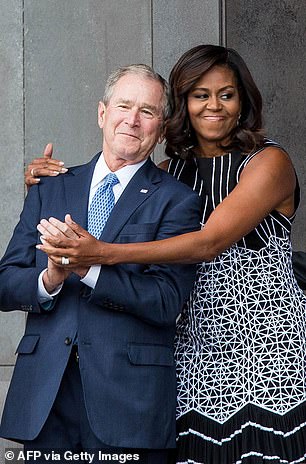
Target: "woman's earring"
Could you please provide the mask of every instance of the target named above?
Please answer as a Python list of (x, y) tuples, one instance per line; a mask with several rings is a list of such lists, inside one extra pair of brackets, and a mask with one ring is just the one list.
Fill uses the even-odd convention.
[(241, 113), (239, 113), (236, 123), (237, 126), (241, 125), (240, 124)]

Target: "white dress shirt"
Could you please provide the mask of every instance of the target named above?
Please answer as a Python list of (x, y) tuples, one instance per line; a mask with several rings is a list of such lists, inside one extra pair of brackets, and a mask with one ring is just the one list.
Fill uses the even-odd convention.
[[(115, 198), (115, 203), (117, 202), (127, 185), (138, 170), (146, 161), (147, 159), (135, 164), (125, 166), (114, 172), (120, 182), (113, 186), (113, 191)], [(107, 175), (111, 172), (105, 161), (103, 153), (102, 152), (96, 164), (92, 178), (89, 194), (88, 211), (95, 193), (102, 183)], [(58, 287), (50, 294), (46, 290), (43, 283), (42, 277), (46, 269), (44, 269), (39, 276), (38, 281), (38, 300), (40, 304), (44, 303), (51, 302), (56, 295), (61, 291), (63, 284)], [(85, 277), (80, 281), (92, 288), (94, 288), (98, 279), (102, 265), (92, 265)]]

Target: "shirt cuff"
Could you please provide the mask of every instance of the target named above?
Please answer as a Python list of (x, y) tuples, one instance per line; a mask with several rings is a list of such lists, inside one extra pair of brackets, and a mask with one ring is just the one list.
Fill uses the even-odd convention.
[(43, 275), (46, 271), (48, 269), (44, 269), (40, 274), (38, 278), (38, 289), (37, 294), (38, 302), (41, 304), (47, 303), (52, 301), (54, 297), (58, 295), (63, 287), (63, 283), (58, 286), (52, 293), (48, 293), (46, 289), (45, 288), (43, 281)]
[(86, 275), (81, 279), (81, 282), (90, 287), (93, 289), (95, 288), (96, 284), (100, 274), (101, 266), (102, 265), (92, 265)]

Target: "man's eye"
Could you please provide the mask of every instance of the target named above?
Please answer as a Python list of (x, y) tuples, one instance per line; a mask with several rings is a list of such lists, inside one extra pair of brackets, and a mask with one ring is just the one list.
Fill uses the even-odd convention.
[(128, 105), (124, 104), (120, 104), (119, 103), (118, 108), (123, 109), (128, 109)]
[(153, 115), (152, 111), (146, 109), (142, 109), (142, 113), (146, 116), (149, 117), (153, 117)]

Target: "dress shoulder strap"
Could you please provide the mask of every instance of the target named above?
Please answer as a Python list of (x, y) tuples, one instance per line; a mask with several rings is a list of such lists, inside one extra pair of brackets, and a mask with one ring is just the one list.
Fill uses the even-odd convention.
[(276, 147), (281, 149), (284, 150), (282, 146), (276, 142), (270, 139), (265, 138), (263, 145), (259, 148), (256, 149), (252, 152), (245, 156), (245, 158), (241, 164), (237, 171), (237, 183), (238, 181), (242, 171), (249, 162), (259, 153), (265, 149), (269, 147)]
[[(255, 156), (266, 148), (271, 147), (276, 147), (286, 152), (286, 150), (278, 143), (270, 139), (265, 138), (263, 146), (247, 155), (239, 167), (237, 171), (237, 183), (238, 181), (242, 171), (245, 167)], [(294, 200), (295, 212), (296, 212), (300, 202), (300, 188), (297, 175), (296, 176), (296, 186), (294, 194)], [(295, 213), (294, 214), (288, 219), (292, 222), (295, 216)]]

